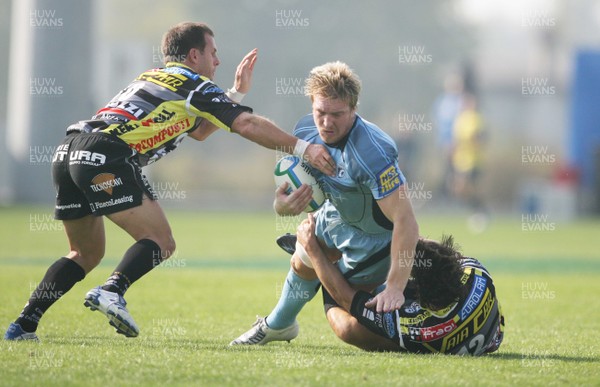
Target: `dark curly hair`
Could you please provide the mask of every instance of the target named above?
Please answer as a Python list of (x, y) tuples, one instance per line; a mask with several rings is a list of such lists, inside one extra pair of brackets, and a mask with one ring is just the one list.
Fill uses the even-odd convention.
[(461, 279), (464, 273), (459, 260), (463, 258), (451, 235), (443, 235), (441, 242), (420, 239), (416, 246), (416, 253), (411, 274), (416, 288), (417, 299), (420, 305), (428, 309), (437, 310), (444, 308), (465, 296), (468, 289), (462, 284)]

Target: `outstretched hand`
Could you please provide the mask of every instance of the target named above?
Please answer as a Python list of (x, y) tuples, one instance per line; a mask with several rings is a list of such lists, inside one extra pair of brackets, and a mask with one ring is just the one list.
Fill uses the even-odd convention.
[(237, 91), (246, 95), (249, 91), (251, 86), (254, 66), (257, 59), (257, 47), (251, 51), (245, 56), (237, 67), (235, 75), (234, 86)]

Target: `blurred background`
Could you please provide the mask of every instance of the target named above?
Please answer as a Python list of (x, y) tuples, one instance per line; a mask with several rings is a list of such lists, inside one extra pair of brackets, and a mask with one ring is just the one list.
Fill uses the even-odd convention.
[[(303, 82), (312, 67), (334, 60), (346, 61), (362, 79), (363, 86), (358, 113), (379, 126), (398, 142), (401, 168), (407, 178), (416, 212), (466, 214), (474, 231), (483, 230), (492, 216), (516, 216), (524, 226), (551, 231), (557, 222), (600, 215), (600, 2), (589, 0), (423, 0), (375, 0), (364, 4), (338, 0), (163, 1), (0, 0), (0, 86), (0, 206), (40, 204), (52, 211), (54, 196), (50, 175), (51, 157), (70, 123), (89, 118), (142, 71), (162, 65), (160, 38), (170, 26), (186, 20), (207, 22), (214, 31), (221, 62), (214, 81), (224, 89), (232, 87), (235, 68), (243, 56), (256, 46), (259, 50), (252, 90), (243, 102), (291, 133), (298, 118), (310, 112), (310, 100), (303, 95)], [(178, 151), (145, 169), (165, 208), (216, 210), (270, 210), (274, 189), (272, 171), (278, 154), (250, 143), (236, 135), (220, 131), (202, 143), (186, 139)]]

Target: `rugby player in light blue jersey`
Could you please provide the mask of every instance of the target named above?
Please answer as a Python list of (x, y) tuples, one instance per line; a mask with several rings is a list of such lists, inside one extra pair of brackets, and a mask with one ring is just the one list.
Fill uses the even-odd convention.
[[(399, 168), (397, 147), (391, 138), (378, 127), (359, 116), (356, 111), (360, 89), (360, 80), (345, 63), (333, 62), (313, 68), (306, 82), (306, 93), (312, 100), (312, 113), (299, 121), (294, 132), (296, 136), (312, 144), (323, 144), (337, 164), (336, 176), (328, 176), (313, 170), (329, 200), (315, 213), (316, 234), (321, 245), (332, 261), (336, 261), (340, 270), (354, 287), (370, 291), (386, 281), (386, 289), (366, 304), (379, 312), (389, 312), (400, 308), (404, 302), (403, 292), (411, 272), (419, 231), (405, 187), (405, 178)], [(273, 341), (289, 341), (297, 336), (299, 329), (296, 317), (304, 305), (315, 296), (320, 283), (304, 250), (297, 244), (279, 302), (267, 317), (258, 319), (250, 330), (235, 340), (229, 345), (261, 345)], [(279, 215), (299, 215), (313, 197), (311, 187), (304, 186), (288, 195), (284, 184), (276, 192), (274, 207)]]

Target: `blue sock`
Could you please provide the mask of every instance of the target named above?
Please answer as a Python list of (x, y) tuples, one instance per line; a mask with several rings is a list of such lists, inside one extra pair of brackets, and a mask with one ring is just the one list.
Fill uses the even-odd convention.
[(305, 280), (299, 277), (291, 268), (283, 286), (281, 295), (278, 303), (270, 314), (266, 317), (266, 322), (269, 327), (273, 329), (282, 329), (291, 326), (294, 322), (297, 316), (305, 304), (313, 298), (317, 292), (317, 287), (320, 282), (318, 279), (312, 280)]

